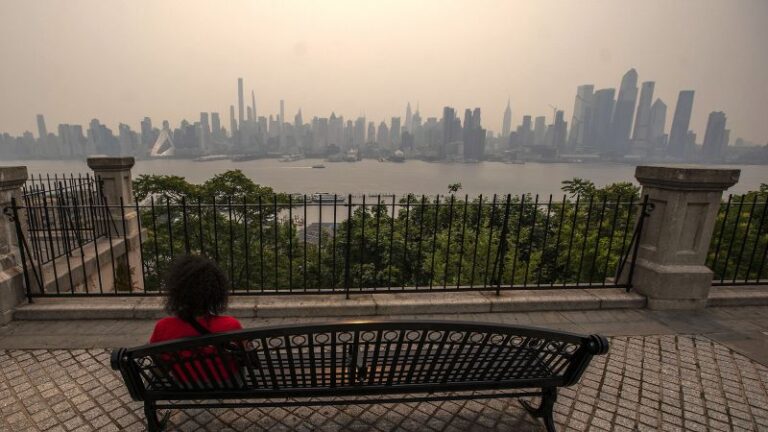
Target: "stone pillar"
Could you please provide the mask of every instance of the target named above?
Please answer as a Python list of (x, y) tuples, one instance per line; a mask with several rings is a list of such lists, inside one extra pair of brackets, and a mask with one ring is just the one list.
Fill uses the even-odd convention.
[(738, 181), (740, 173), (739, 169), (717, 169), (678, 167), (637, 166), (635, 175), (642, 187), (642, 195), (648, 195), (649, 201), (654, 207), (651, 216), (647, 218), (639, 242), (638, 254), (634, 269), (633, 288), (647, 297), (649, 309), (695, 309), (705, 307), (712, 281), (713, 273), (705, 264), (723, 192)]
[[(122, 287), (129, 283), (132, 291), (143, 291), (144, 286), (143, 280), (139, 233), (139, 220), (136, 211), (132, 186), (132, 175), (131, 170), (136, 160), (132, 157), (90, 157), (86, 160), (88, 165), (94, 172), (95, 178), (101, 182), (102, 191), (114, 222), (111, 226), (115, 234), (125, 239), (127, 261), (122, 261), (116, 257), (117, 272)], [(120, 265), (127, 262), (130, 272), (124, 276), (120, 274)], [(126, 219), (123, 225), (123, 214)], [(121, 197), (123, 206), (121, 208)]]
[(135, 165), (135, 161), (133, 157), (88, 157), (87, 162), (88, 166), (93, 170), (96, 177), (102, 182), (103, 192), (110, 206), (120, 206), (120, 198), (122, 198), (126, 206), (133, 204), (132, 176), (131, 169)]
[[(15, 198), (21, 206), (21, 187), (26, 182), (28, 175), (26, 166), (15, 166), (13, 167), (0, 167), (0, 326), (8, 323), (12, 318), (14, 308), (25, 301), (25, 290), (23, 280), (22, 264), (19, 251), (15, 224), (9, 215), (2, 214), (7, 207), (10, 213), (11, 199)], [(20, 214), (20, 220), (25, 223), (24, 219)]]

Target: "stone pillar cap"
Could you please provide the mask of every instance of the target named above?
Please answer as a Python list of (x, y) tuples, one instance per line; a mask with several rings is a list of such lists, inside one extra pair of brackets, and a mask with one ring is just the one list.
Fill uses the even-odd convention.
[(23, 185), (28, 178), (27, 166), (0, 166), (0, 190), (8, 190), (17, 188)]
[(740, 169), (727, 169), (705, 168), (689, 166), (637, 166), (635, 176), (641, 185), (663, 189), (697, 191), (724, 191), (738, 182), (740, 175)]
[(87, 163), (88, 167), (95, 171), (122, 171), (131, 169), (135, 163), (134, 157), (121, 157), (99, 156), (87, 157)]

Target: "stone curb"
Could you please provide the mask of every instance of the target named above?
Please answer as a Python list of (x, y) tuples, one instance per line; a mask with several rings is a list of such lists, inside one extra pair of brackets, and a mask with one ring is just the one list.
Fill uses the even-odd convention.
[[(498, 296), (493, 292), (466, 292), (363, 294), (353, 294), (348, 300), (342, 295), (303, 295), (235, 297), (231, 299), (228, 313), (238, 318), (315, 317), (340, 317), (363, 316), (516, 312), (633, 309), (646, 308), (647, 302), (644, 296), (621, 289), (610, 288), (604, 289), (587, 288), (582, 289), (524, 290), (503, 291)], [(166, 315), (163, 309), (163, 299), (159, 297), (111, 297), (107, 298), (37, 298), (34, 303), (18, 307), (13, 314), (15, 320), (116, 319), (157, 319)], [(768, 286), (748, 287), (716, 287), (711, 290), (708, 306), (745, 306), (768, 305)]]
[(768, 305), (768, 286), (750, 285), (745, 286), (733, 286), (713, 287), (710, 291), (707, 303), (707, 307), (726, 306), (761, 306)]
[[(404, 293), (380, 294), (352, 294), (348, 300), (342, 295), (304, 295), (236, 297), (231, 298), (228, 313), (238, 318), (317, 317), (440, 314), (549, 311), (643, 308), (646, 302), (645, 297), (619, 289), (557, 289), (553, 290), (533, 290), (503, 291), (497, 296), (494, 292)], [(102, 319), (156, 319), (166, 315), (163, 309), (163, 298), (157, 297), (63, 298), (36, 298), (35, 302), (18, 307), (14, 313), (14, 320)]]

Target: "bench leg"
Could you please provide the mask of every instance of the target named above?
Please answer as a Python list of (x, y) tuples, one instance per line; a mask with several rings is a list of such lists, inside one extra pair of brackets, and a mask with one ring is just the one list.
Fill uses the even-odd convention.
[(542, 418), (544, 422), (547, 432), (555, 432), (555, 425), (553, 415), (553, 407), (557, 397), (557, 388), (544, 388), (542, 391), (542, 397), (540, 405), (537, 407), (533, 407), (529, 402), (521, 400), (520, 402), (523, 407), (527, 410), (529, 414), (535, 418)]
[(150, 432), (160, 432), (164, 430), (166, 426), (169, 416), (170, 412), (166, 412), (162, 419), (159, 419), (157, 415), (157, 410), (154, 402), (145, 401), (144, 409), (147, 422), (147, 430)]

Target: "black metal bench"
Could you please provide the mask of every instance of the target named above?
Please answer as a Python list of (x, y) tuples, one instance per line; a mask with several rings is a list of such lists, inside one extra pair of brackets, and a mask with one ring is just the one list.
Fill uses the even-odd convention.
[(530, 327), (443, 321), (349, 321), (327, 324), (272, 327), (209, 335), (112, 351), (111, 368), (120, 371), (133, 399), (144, 402), (149, 431), (162, 430), (168, 415), (161, 421), (156, 414), (158, 409), (300, 406), (406, 402), (536, 396), (542, 396), (538, 408), (521, 401), (530, 414), (543, 420), (548, 431), (554, 431), (553, 408), (559, 388), (577, 383), (593, 356), (608, 352), (608, 339), (598, 335), (585, 336)]

